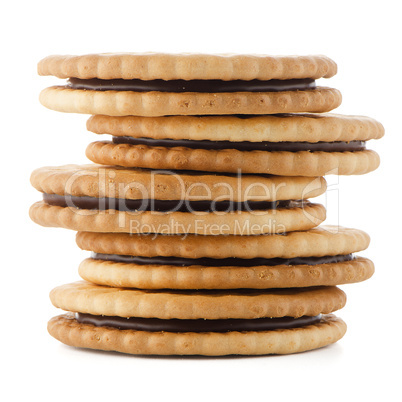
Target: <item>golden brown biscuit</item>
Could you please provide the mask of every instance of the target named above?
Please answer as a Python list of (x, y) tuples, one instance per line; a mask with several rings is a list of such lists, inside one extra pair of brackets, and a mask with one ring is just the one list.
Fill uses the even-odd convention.
[(322, 287), (290, 289), (212, 291), (148, 290), (129, 289), (101, 286), (82, 281), (56, 287), (51, 291), (50, 298), (54, 306), (69, 311), (97, 315), (125, 317), (157, 318), (162, 319), (205, 319), (209, 320), (228, 319), (254, 319), (266, 317), (291, 317), (314, 316), (321, 313), (327, 314), (342, 308), (346, 302), (346, 294), (337, 287)]
[(95, 115), (90, 117), (87, 122), (87, 130), (99, 134), (109, 134), (115, 136), (125, 136), (139, 138), (165, 139), (202, 141), (203, 140), (240, 142), (244, 141), (255, 142), (267, 141), (272, 142), (281, 142), (286, 141), (314, 143), (320, 141), (328, 142), (341, 141), (364, 141), (381, 138), (384, 134), (384, 128), (377, 120), (364, 116), (351, 116), (336, 114), (291, 114), (285, 115), (250, 116), (244, 119), (238, 116), (174, 116), (152, 117), (130, 116), (115, 117), (102, 115)]
[(41, 225), (60, 227), (83, 231), (137, 233), (153, 233), (244, 234), (256, 234), (308, 229), (318, 225), (325, 219), (325, 210), (323, 206), (302, 201), (307, 197), (320, 195), (326, 190), (326, 183), (322, 177), (304, 178), (197, 173), (193, 172), (184, 172), (152, 171), (140, 169), (125, 169), (96, 165), (69, 165), (58, 167), (46, 167), (35, 170), (30, 177), (32, 185), (43, 193), (43, 201), (33, 205), (30, 212), (32, 219)]
[(77, 56), (69, 55), (55, 55), (44, 58), (38, 64), (38, 74), (43, 75), (53, 75), (60, 78), (76, 77), (83, 79), (97, 78), (104, 79), (131, 79), (152, 80), (156, 79), (169, 80), (181, 79), (186, 80), (200, 79), (205, 80), (215, 79), (224, 80), (249, 80), (256, 79), (260, 80), (283, 79), (331, 77), (337, 73), (337, 67), (335, 62), (325, 56), (318, 55), (310, 56), (280, 56), (225, 54), (191, 54), (187, 53), (177, 54), (155, 53), (106, 53)]
[(323, 194), (326, 189), (326, 183), (324, 178), (291, 177), (259, 175), (223, 174), (216, 174), (205, 172), (183, 172), (137, 169), (126, 169), (113, 166), (89, 165), (71, 165), (44, 167), (34, 170), (31, 175), (31, 184), (40, 192), (49, 194), (96, 197), (105, 197), (131, 199), (186, 200), (196, 201), (202, 200), (261, 201), (304, 199), (313, 197)]
[(272, 266), (259, 264), (255, 266), (220, 266), (220, 259), (216, 260), (216, 266), (210, 266), (200, 265), (196, 262), (189, 266), (167, 265), (154, 265), (150, 263), (144, 265), (107, 261), (96, 258), (85, 259), (79, 266), (79, 274), (85, 280), (96, 284), (117, 287), (148, 289), (235, 289), (241, 288), (260, 289), (321, 286), (329, 286), (360, 282), (369, 279), (374, 272), (374, 264), (366, 258), (358, 257), (351, 260), (334, 263), (325, 263), (313, 265), (280, 265)]
[(339, 106), (342, 100), (341, 93), (336, 89), (324, 87), (317, 87), (313, 90), (299, 91), (265, 92), (242, 92), (208, 93), (187, 92), (179, 93), (153, 91), (149, 92), (80, 90), (62, 86), (52, 86), (41, 91), (39, 99), (42, 105), (52, 110), (69, 113), (94, 114), (100, 114), (112, 116), (125, 116), (129, 115), (150, 116), (183, 115), (221, 115), (244, 114), (264, 114), (310, 112), (317, 113), (328, 112)]
[(159, 169), (190, 170), (197, 170), (219, 172), (238, 172), (256, 174), (268, 174), (290, 176), (321, 176), (331, 174), (347, 175), (368, 173), (376, 169), (380, 162), (379, 156), (376, 152), (369, 150), (350, 152), (311, 152), (307, 151), (293, 152), (242, 151), (234, 149), (215, 150), (195, 149), (180, 147), (165, 148), (161, 147), (151, 147), (144, 145), (116, 144), (108, 141), (100, 141), (89, 144), (86, 150), (87, 157), (93, 162), (107, 165), (114, 164), (126, 167), (135, 167)]
[(48, 330), (51, 335), (65, 344), (76, 347), (114, 351), (131, 354), (154, 355), (204, 355), (209, 356), (283, 354), (296, 353), (319, 348), (335, 342), (342, 338), (346, 331), (346, 324), (340, 319), (332, 315), (324, 315), (318, 324), (287, 330), (244, 332), (208, 333), (191, 333), (151, 332), (127, 330), (123, 331), (108, 327), (99, 327), (78, 323), (72, 314), (66, 314), (54, 318), (49, 321)]
[(68, 87), (51, 87), (42, 91), (40, 98), (42, 104), (51, 109), (67, 112), (103, 114), (114, 116), (134, 115), (151, 116), (176, 115), (257, 114), (288, 112), (322, 112), (331, 110), (340, 104), (342, 98), (338, 90), (316, 87), (314, 80), (321, 77), (332, 77), (336, 72), (336, 63), (324, 56), (278, 56), (181, 54), (149, 54), (105, 54), (77, 56), (49, 56), (38, 63), (38, 74), (43, 75), (53, 75), (63, 78), (70, 78)]
[(369, 236), (360, 230), (335, 227), (323, 226), (312, 230), (300, 232), (292, 232), (282, 235), (236, 236), (204, 236), (190, 235), (184, 236), (137, 235), (102, 233), (79, 232), (76, 237), (78, 246), (93, 252), (92, 258), (86, 259), (80, 264), (79, 271), (82, 278), (96, 284), (120, 287), (130, 287), (146, 289), (202, 289), (273, 288), (319, 286), (326, 286), (357, 282), (368, 279), (375, 272), (372, 261), (352, 254), (369, 247)]
[(220, 212), (172, 212), (168, 213), (152, 211), (127, 212), (112, 210), (99, 210), (81, 209), (69, 206), (65, 207), (50, 205), (42, 201), (32, 205), (29, 212), (31, 218), (34, 222), (47, 227), (60, 227), (78, 231), (137, 233), (186, 234), (191, 233), (214, 236), (231, 234), (238, 235), (256, 235), (264, 233), (282, 233), (297, 230), (307, 230), (319, 225), (325, 220), (326, 214), (325, 208), (321, 204), (305, 203), (303, 207), (275, 209), (262, 211)]
[[(329, 313), (343, 307), (346, 300), (345, 294), (336, 287), (320, 287), (296, 290), (290, 289), (263, 291), (206, 291), (202, 292), (168, 291), (146, 291), (122, 289), (99, 286), (83, 282), (78, 282), (53, 289), (50, 295), (52, 303), (57, 307), (79, 313), (78, 317), (70, 314), (53, 318), (49, 323), (48, 330), (53, 337), (69, 345), (88, 348), (117, 351), (134, 354), (179, 354), (183, 355), (194, 354), (209, 355), (246, 354), (292, 353), (324, 346), (341, 338), (346, 330), (345, 323), (331, 315), (319, 315)], [(279, 322), (284, 319), (293, 324), (300, 320), (305, 323), (289, 329), (278, 329), (262, 330), (261, 322)], [(249, 329), (240, 331), (228, 328), (238, 327), (240, 321)], [(219, 330), (204, 332), (205, 325)], [(136, 330), (126, 328), (132, 325), (133, 316)], [(131, 317), (122, 321), (120, 317)], [(144, 327), (150, 330), (139, 330)]]
[(370, 238), (364, 231), (336, 226), (325, 225), (306, 231), (297, 231), (279, 235), (244, 236), (242, 237), (229, 235), (223, 236), (172, 235), (168, 236), (157, 236), (153, 234), (148, 234), (137, 235), (121, 233), (78, 232), (76, 236), (76, 243), (81, 249), (103, 254), (135, 255), (145, 257), (176, 257), (197, 259), (205, 257), (218, 259), (227, 258), (238, 258), (242, 259), (257, 258), (288, 258), (348, 254), (364, 250), (369, 246)]

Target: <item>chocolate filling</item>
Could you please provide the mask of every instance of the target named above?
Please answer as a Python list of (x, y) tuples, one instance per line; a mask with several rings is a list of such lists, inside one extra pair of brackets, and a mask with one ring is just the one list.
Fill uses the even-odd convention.
[(248, 319), (231, 319), (213, 320), (195, 319), (191, 320), (181, 319), (174, 319), (140, 318), (135, 317), (127, 318), (112, 316), (99, 316), (81, 313), (77, 313), (76, 318), (79, 323), (117, 328), (121, 330), (131, 330), (157, 332), (161, 331), (172, 332), (218, 332), (241, 331), (267, 331), (281, 329), (288, 329), (311, 325), (318, 323), (321, 319), (321, 315), (313, 316), (304, 316), (297, 318), (290, 317), (270, 318)]
[(140, 265), (163, 265), (186, 266), (192, 266), (196, 265), (205, 266), (235, 266), (242, 267), (265, 266), (290, 265), (314, 265), (350, 261), (354, 258), (353, 254), (316, 257), (313, 256), (309, 257), (281, 258), (257, 258), (245, 259), (230, 257), (232, 258), (213, 259), (215, 258), (201, 258), (195, 259), (175, 257), (147, 257), (110, 254), (92, 253), (91, 258), (101, 260), (123, 263), (130, 263)]
[(152, 147), (183, 147), (195, 149), (220, 150), (227, 149), (236, 149), (242, 151), (252, 151), (257, 150), (273, 152), (281, 152), (279, 151), (294, 152), (306, 151), (315, 152), (319, 151), (326, 152), (352, 152), (365, 150), (366, 146), (364, 141), (356, 141), (344, 142), (340, 141), (332, 142), (319, 142), (315, 143), (303, 142), (270, 142), (266, 141), (260, 142), (255, 142), (245, 141), (241, 142), (221, 141), (199, 140), (182, 140), (144, 138), (146, 137), (137, 138), (125, 136), (117, 137), (115, 136), (112, 143), (119, 144), (144, 145)]
[(145, 81), (137, 79), (128, 80), (120, 79), (104, 80), (95, 78), (93, 79), (86, 79), (70, 78), (67, 82), (68, 86), (73, 89), (95, 90), (106, 91), (110, 90), (119, 91), (125, 91), (146, 92), (150, 91), (169, 92), (174, 92), (178, 93), (183, 92), (215, 93), (232, 92), (273, 92), (303, 90), (310, 90), (316, 88), (315, 80), (311, 79), (269, 80), (265, 81), (259, 80), (235, 80), (231, 81), (215, 80), (164, 80), (158, 79)]
[(281, 208), (291, 208), (302, 207), (308, 204), (308, 202), (300, 200), (268, 201), (247, 201), (243, 202), (227, 201), (217, 201), (217, 202), (206, 200), (197, 201), (181, 200), (169, 200), (139, 199), (135, 200), (114, 198), (100, 198), (85, 196), (75, 196), (51, 194), (43, 193), (43, 199), (48, 205), (64, 207), (73, 207), (81, 209), (98, 210), (105, 210), (112, 209), (120, 211), (133, 211), (138, 212), (147, 211), (170, 212), (220, 212), (265, 210)]

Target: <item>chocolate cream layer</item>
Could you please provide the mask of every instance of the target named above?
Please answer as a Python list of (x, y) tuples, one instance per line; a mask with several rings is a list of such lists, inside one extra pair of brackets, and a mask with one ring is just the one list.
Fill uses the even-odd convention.
[(109, 198), (104, 197), (100, 198), (85, 196), (76, 196), (52, 194), (43, 193), (43, 199), (48, 205), (64, 207), (73, 207), (81, 209), (100, 210), (105, 210), (112, 209), (120, 211), (133, 212), (149, 211), (168, 212), (216, 212), (251, 211), (290, 208), (300, 208), (308, 204), (308, 202), (300, 200), (268, 201), (247, 201), (243, 202), (227, 201), (217, 201), (217, 202), (206, 200), (197, 201), (181, 200), (169, 200), (139, 199), (133, 200), (129, 199)]
[(201, 140), (189, 140), (183, 139), (177, 140), (169, 139), (137, 138), (126, 136), (113, 136), (113, 143), (118, 144), (143, 145), (151, 147), (184, 147), (194, 149), (219, 150), (228, 149), (236, 149), (242, 151), (253, 151), (258, 150), (272, 152), (297, 152), (304, 151), (315, 152), (319, 151), (324, 152), (352, 152), (361, 151), (366, 149), (366, 145), (365, 141), (355, 141), (345, 142), (341, 141), (331, 142), (318, 142), (314, 143), (304, 142), (270, 142), (266, 141), (258, 142), (245, 141), (241, 142)]
[(126, 318), (114, 316), (106, 316), (77, 313), (76, 318), (79, 323), (116, 328), (123, 330), (132, 330), (158, 332), (162, 331), (171, 332), (218, 332), (241, 331), (265, 331), (296, 328), (316, 324), (321, 320), (321, 315), (315, 316), (304, 316), (297, 318), (290, 317), (272, 318), (246, 319), (234, 319), (212, 320), (196, 319), (192, 320), (178, 319), (171, 319), (167, 320), (152, 318)]
[(233, 258), (226, 258), (218, 259), (202, 257), (197, 259), (174, 257), (147, 257), (123, 255), (111, 254), (92, 253), (90, 258), (120, 263), (128, 263), (140, 265), (163, 265), (186, 266), (210, 266), (214, 267), (219, 266), (235, 266), (242, 267), (265, 266), (290, 265), (314, 265), (350, 261), (354, 259), (354, 254), (316, 257), (313, 256), (309, 257), (281, 258), (253, 258), (249, 259)]
[(70, 78), (67, 82), (68, 87), (73, 89), (106, 91), (110, 90), (119, 91), (124, 91), (147, 92), (151, 91), (166, 92), (173, 92), (177, 93), (184, 92), (214, 93), (235, 92), (275, 92), (286, 91), (309, 90), (316, 88), (316, 84), (314, 79), (301, 79), (279, 80), (276, 79), (264, 81), (260, 80), (235, 80), (231, 81), (215, 80), (163, 80), (159, 79), (146, 81), (137, 79), (128, 80), (120, 79), (104, 80), (95, 78), (93, 79), (86, 79)]

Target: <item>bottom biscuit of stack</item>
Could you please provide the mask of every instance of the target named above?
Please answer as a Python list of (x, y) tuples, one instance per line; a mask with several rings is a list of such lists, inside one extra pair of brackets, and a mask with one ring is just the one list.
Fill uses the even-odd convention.
[(76, 239), (79, 248), (94, 252), (92, 256), (81, 263), (79, 272), (84, 281), (58, 287), (51, 292), (51, 302), (68, 313), (51, 319), (48, 326), (50, 334), (65, 344), (78, 347), (147, 355), (205, 355), (209, 356), (282, 354), (295, 353), (319, 348), (338, 341), (346, 333), (346, 324), (331, 313), (345, 306), (346, 294), (334, 285), (363, 281), (374, 273), (373, 262), (353, 254), (368, 247), (369, 239), (367, 233), (354, 229), (324, 226), (315, 229), (278, 235), (241, 236), (153, 235), (135, 235), (116, 233), (78, 232)]
[(76, 312), (76, 316), (70, 313), (53, 318), (47, 326), (50, 334), (65, 344), (77, 347), (146, 355), (207, 355), (211, 356), (232, 355), (288, 354), (319, 348), (335, 342), (343, 336), (346, 330), (345, 322), (330, 313), (343, 307), (346, 301), (346, 295), (336, 287), (326, 287), (257, 291), (253, 290), (233, 291), (152, 291), (106, 287), (83, 282), (77, 282), (56, 288), (51, 293), (51, 299), (54, 305), (65, 310)]

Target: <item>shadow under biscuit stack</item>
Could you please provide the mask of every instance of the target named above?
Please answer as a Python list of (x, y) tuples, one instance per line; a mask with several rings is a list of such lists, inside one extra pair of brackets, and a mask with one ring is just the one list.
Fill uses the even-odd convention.
[(151, 54), (105, 54), (81, 56), (49, 56), (38, 63), (38, 73), (68, 80), (64, 85), (44, 89), (39, 98), (43, 105), (56, 111), (91, 114), (86, 126), (90, 132), (109, 137), (89, 144), (86, 153), (92, 164), (39, 168), (32, 173), (31, 183), (44, 197), (30, 208), (31, 219), (42, 226), (67, 228), (76, 232), (77, 247), (92, 253), (79, 266), (80, 281), (57, 287), (50, 292), (51, 303), (68, 313), (50, 319), (48, 326), (49, 334), (67, 345), (134, 354), (174, 355), (254, 355), (295, 353), (322, 347), (342, 339), (347, 325), (333, 313), (346, 305), (346, 294), (336, 286), (363, 281), (373, 276), (374, 266), (370, 260), (355, 254), (369, 247), (369, 236), (361, 230), (324, 225), (327, 210), (313, 199), (325, 193), (327, 174), (358, 175), (375, 170), (379, 164), (378, 154), (366, 148), (366, 140), (382, 138), (384, 131), (382, 125), (370, 117), (330, 114), (341, 102), (341, 94), (335, 89), (317, 86), (316, 79), (333, 77), (337, 70), (336, 64), (326, 56), (285, 57), (238, 55)]

